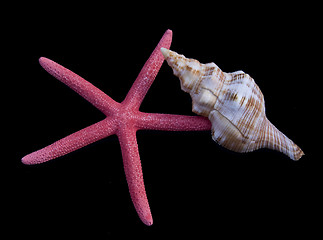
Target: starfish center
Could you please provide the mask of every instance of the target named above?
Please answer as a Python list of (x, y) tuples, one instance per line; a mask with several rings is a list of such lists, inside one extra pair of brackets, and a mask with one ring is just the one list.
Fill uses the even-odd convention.
[(120, 107), (113, 112), (112, 116), (117, 124), (118, 122), (119, 127), (124, 127), (122, 126), (130, 127), (134, 123), (136, 118), (137, 118), (139, 111), (128, 108), (128, 107), (121, 104)]

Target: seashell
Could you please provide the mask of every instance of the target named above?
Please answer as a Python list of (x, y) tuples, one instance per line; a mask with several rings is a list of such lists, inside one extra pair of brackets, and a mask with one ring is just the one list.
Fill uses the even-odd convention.
[(265, 114), (265, 104), (263, 94), (252, 78), (247, 74), (242, 71), (238, 71), (230, 73), (225, 73), (214, 63), (202, 64), (198, 61), (194, 59), (189, 59), (170, 50), (163, 48), (161, 50), (168, 64), (173, 70), (174, 75), (180, 78), (182, 90), (189, 93), (192, 99), (192, 111), (198, 114), (209, 118), (212, 123), (212, 137), (217, 143), (226, 148), (236, 152), (249, 152), (261, 148), (267, 148), (276, 150), (285, 154), (294, 160), (299, 160), (304, 153), (300, 148), (274, 126), (267, 118)]

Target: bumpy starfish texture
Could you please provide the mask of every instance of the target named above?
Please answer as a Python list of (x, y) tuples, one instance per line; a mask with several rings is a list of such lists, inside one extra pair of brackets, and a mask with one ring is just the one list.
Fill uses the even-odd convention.
[(196, 116), (188, 116), (140, 112), (139, 108), (146, 94), (154, 80), (164, 60), (164, 58), (160, 50), (162, 47), (169, 48), (171, 43), (172, 35), (172, 31), (168, 29), (145, 64), (124, 100), (120, 103), (115, 101), (103, 92), (76, 74), (51, 60), (43, 57), (39, 59), (40, 64), (46, 71), (78, 93), (106, 115), (105, 119), (70, 135), (48, 146), (23, 157), (21, 161), (25, 164), (39, 164), (60, 157), (113, 134), (117, 135), (120, 143), (123, 159), (124, 169), (132, 201), (137, 212), (141, 220), (147, 225), (152, 225), (153, 221), (145, 190), (141, 165), (136, 137), (136, 131), (142, 129), (169, 131), (202, 131), (211, 129), (211, 124), (207, 118)]

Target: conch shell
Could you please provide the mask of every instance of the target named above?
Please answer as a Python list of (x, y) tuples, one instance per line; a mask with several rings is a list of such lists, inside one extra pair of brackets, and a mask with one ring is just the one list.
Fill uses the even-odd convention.
[(238, 71), (230, 73), (225, 73), (214, 63), (202, 64), (198, 61), (193, 59), (189, 59), (170, 50), (163, 48), (161, 50), (168, 64), (173, 70), (174, 75), (180, 78), (182, 91), (190, 93), (192, 100), (192, 111), (198, 114), (209, 118), (212, 124), (212, 137), (217, 143), (226, 148), (236, 152), (249, 152), (261, 148), (267, 148), (276, 150), (285, 154), (294, 160), (299, 160), (304, 153), (301, 149), (274, 126), (267, 118), (265, 114), (265, 106), (263, 94), (252, 78), (247, 74), (242, 71)]

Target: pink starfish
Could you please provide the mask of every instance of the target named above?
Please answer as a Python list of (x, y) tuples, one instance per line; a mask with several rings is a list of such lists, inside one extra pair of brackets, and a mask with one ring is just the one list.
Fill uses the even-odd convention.
[(147, 225), (152, 225), (153, 221), (145, 190), (140, 159), (136, 137), (136, 130), (145, 129), (169, 131), (189, 131), (210, 130), (211, 124), (207, 118), (196, 116), (188, 116), (139, 112), (139, 108), (147, 92), (154, 80), (164, 60), (164, 58), (160, 50), (162, 47), (169, 48), (171, 43), (172, 35), (172, 31), (168, 29), (145, 64), (131, 88), (123, 102), (121, 103), (116, 102), (103, 92), (76, 74), (60, 65), (42, 56), (39, 60), (42, 67), (53, 76), (68, 86), (91, 103), (98, 109), (106, 115), (105, 119), (70, 135), (48, 146), (23, 157), (21, 161), (25, 164), (36, 164), (48, 161), (64, 155), (111, 135), (116, 134), (120, 142), (122, 152), (124, 169), (132, 201), (137, 212), (141, 220)]

